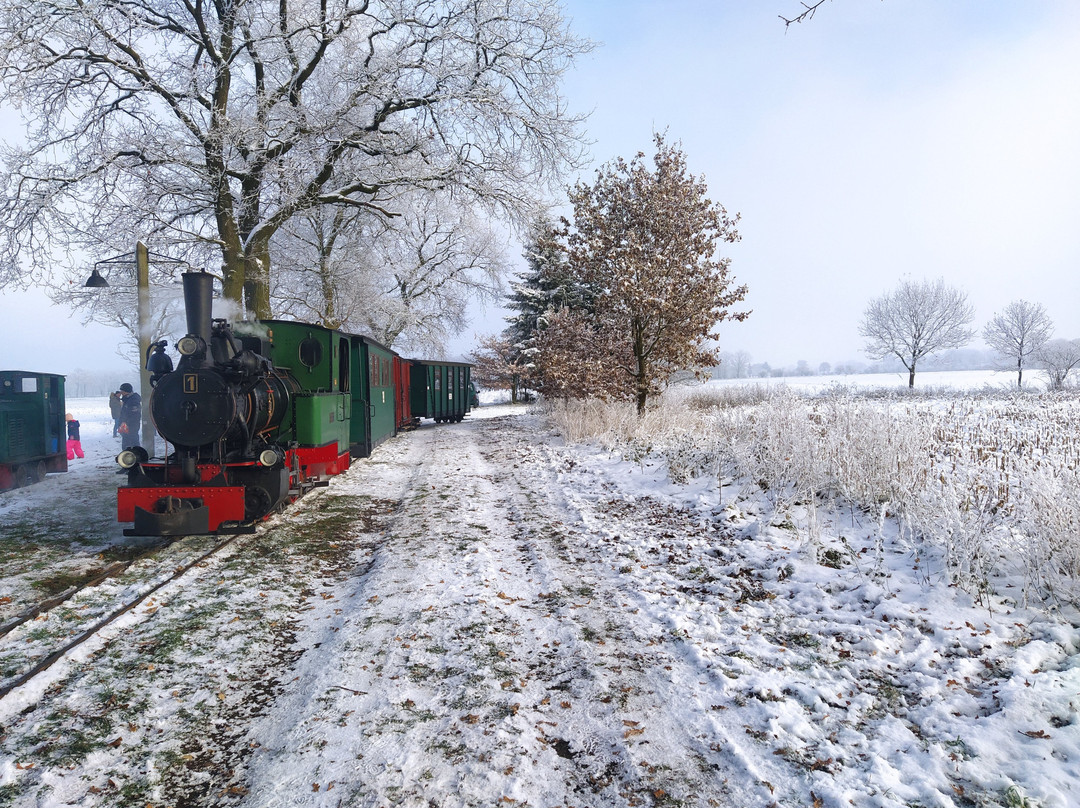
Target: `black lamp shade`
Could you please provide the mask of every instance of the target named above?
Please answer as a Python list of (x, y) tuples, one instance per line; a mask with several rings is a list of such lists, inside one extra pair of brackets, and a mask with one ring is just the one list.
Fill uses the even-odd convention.
[(108, 282), (101, 275), (96, 267), (92, 271), (92, 273), (84, 285), (85, 287), (94, 288), (104, 288), (109, 286)]

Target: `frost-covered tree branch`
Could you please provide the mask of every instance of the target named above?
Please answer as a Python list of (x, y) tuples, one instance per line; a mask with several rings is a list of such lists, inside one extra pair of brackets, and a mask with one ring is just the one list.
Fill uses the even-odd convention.
[[(530, 219), (538, 196), (584, 159), (580, 117), (570, 114), (560, 93), (561, 76), (589, 45), (570, 34), (556, 0), (325, 0), (319, 3), (283, 3), (273, 0), (193, 3), (176, 0), (99, 0), (93, 3), (0, 0), (0, 100), (19, 109), (28, 125), (24, 146), (3, 149), (7, 175), (0, 211), (0, 286), (45, 282), (62, 251), (125, 252), (136, 238), (188, 247), (190, 259), (221, 266), (225, 294), (259, 316), (269, 315), (274, 235), (287, 223), (322, 206), (346, 206), (386, 217), (405, 190), (450, 191), (516, 223)], [(220, 257), (209, 262), (208, 247)]]
[[(272, 289), (276, 309), (329, 326), (361, 330), (387, 346), (439, 353), (449, 337), (467, 326), (466, 307), (471, 300), (492, 301), (498, 296), (507, 267), (504, 240), (484, 217), (442, 194), (414, 193), (395, 201), (402, 214), (391, 221), (362, 212), (345, 212), (341, 209), (313, 212), (281, 232), (274, 246), (280, 258), (280, 282)], [(313, 252), (320, 256), (317, 263), (306, 259)]]

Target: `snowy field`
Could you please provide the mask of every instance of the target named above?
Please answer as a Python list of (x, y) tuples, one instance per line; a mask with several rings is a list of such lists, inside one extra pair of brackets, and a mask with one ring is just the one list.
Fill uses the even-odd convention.
[[(719, 387), (740, 387), (751, 386), (773, 390), (781, 388), (786, 388), (802, 392), (821, 392), (836, 388), (859, 390), (908, 390), (908, 374), (904, 372), (800, 376), (792, 376), (763, 379), (732, 379), (714, 380), (708, 383)], [(1017, 376), (1015, 371), (976, 370), (972, 371), (917, 371), (915, 391), (928, 391), (953, 390), (957, 391), (990, 390), (1015, 390)], [(1024, 385), (1025, 389), (1042, 390), (1045, 386), (1045, 377), (1040, 372), (1028, 370), (1025, 374)]]
[[(462, 425), (428, 426), (394, 440), (285, 514), (165, 587), (30, 683), (0, 698), (0, 806), (531, 806), (548, 808), (626, 806), (1074, 806), (1080, 803), (1080, 625), (1071, 602), (999, 561), (957, 578), (949, 544), (913, 518), (915, 498), (865, 506), (858, 496), (877, 497), (869, 463), (851, 474), (867, 491), (826, 491), (843, 479), (820, 443), (799, 444), (805, 426), (842, 414), (781, 394), (767, 419), (760, 407), (737, 408), (740, 426), (760, 446), (749, 474), (701, 434), (677, 436), (674, 416), (648, 442), (624, 428), (568, 445), (539, 413), (507, 406), (481, 408)], [(67, 406), (82, 421), (86, 460), (36, 486), (0, 496), (0, 624), (59, 582), (129, 552), (114, 516), (113, 440), (104, 402), (75, 400)], [(0, 687), (112, 604), (132, 597), (207, 548), (195, 537), (143, 556), (126, 572), (0, 637)], [(906, 423), (953, 412), (937, 473), (955, 475), (951, 494), (969, 485), (967, 466), (1004, 418), (1029, 459), (1056, 465), (1077, 425), (1075, 409), (1059, 401), (1036, 439), (1022, 429), (1033, 410), (1009, 410), (1008, 398), (999, 410), (977, 403), (873, 404)], [(848, 415), (847, 430), (866, 423), (898, 452), (910, 437), (864, 401)], [(687, 399), (680, 408), (719, 420), (723, 412)], [(994, 503), (981, 513), (991, 520), (1010, 508)], [(878, 446), (859, 454), (896, 458)]]

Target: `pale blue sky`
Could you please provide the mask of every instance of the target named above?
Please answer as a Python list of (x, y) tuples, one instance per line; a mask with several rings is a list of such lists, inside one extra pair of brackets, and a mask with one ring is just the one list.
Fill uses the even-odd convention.
[(1057, 325), (1057, 336), (1080, 338), (1080, 6), (1074, 2), (987, 2), (983, 0), (834, 0), (823, 5), (812, 21), (786, 29), (776, 15), (797, 13), (797, 0), (647, 3), (568, 0), (567, 10), (579, 33), (603, 44), (585, 59), (566, 86), (573, 106), (592, 111), (588, 126), (597, 163), (649, 149), (654, 129), (681, 141), (693, 171), (704, 175), (714, 199), (742, 215), (742, 243), (725, 248), (738, 282), (749, 284), (750, 319), (723, 327), (724, 348), (746, 350), (775, 366), (862, 359), (858, 321), (869, 299), (891, 289), (906, 272), (915, 278), (940, 276), (968, 292), (976, 308), (977, 329), (1011, 300), (1022, 298), (1043, 303)]
[[(596, 163), (650, 149), (652, 131), (664, 130), (683, 145), (693, 172), (704, 175), (714, 199), (742, 215), (742, 243), (724, 248), (738, 282), (749, 284), (750, 320), (723, 326), (724, 346), (778, 366), (863, 359), (857, 326), (866, 303), (905, 276), (940, 277), (970, 293), (979, 327), (1014, 298), (1044, 303), (1062, 337), (1080, 338), (1080, 3), (1070, 0), (831, 0), (812, 21), (786, 30), (778, 15), (798, 13), (798, 0), (639, 1), (567, 0), (564, 6), (576, 32), (599, 43), (569, 76), (566, 89), (573, 110), (591, 112), (587, 126)], [(95, 357), (112, 355), (116, 340), (72, 327), (75, 337), (56, 341), (59, 359), (39, 350), (45, 370), (98, 367)], [(452, 349), (470, 349), (474, 334), (501, 330), (501, 313), (489, 310)], [(0, 338), (7, 366), (16, 340), (13, 318), (1, 317)], [(41, 309), (50, 326), (64, 326), (66, 312)], [(20, 298), (19, 311), (34, 308)]]

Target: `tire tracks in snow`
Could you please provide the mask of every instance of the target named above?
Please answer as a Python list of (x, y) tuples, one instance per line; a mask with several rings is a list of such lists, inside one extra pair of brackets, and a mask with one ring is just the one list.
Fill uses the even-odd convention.
[(357, 467), (332, 490), (335, 496), (372, 496), (401, 503), (357, 551), (354, 574), (334, 589), (334, 608), (316, 608), (308, 617), (308, 652), (289, 697), (251, 731), (251, 742), (261, 745), (248, 774), (252, 789), (245, 804), (267, 806), (298, 804), (467, 806), (478, 805), (582, 806), (772, 804), (768, 773), (781, 763), (757, 755), (722, 718), (725, 681), (664, 626), (662, 610), (634, 588), (636, 579), (621, 574), (583, 502), (571, 502), (558, 487), (556, 450), (532, 445), (533, 418), (505, 417), (421, 429)]

